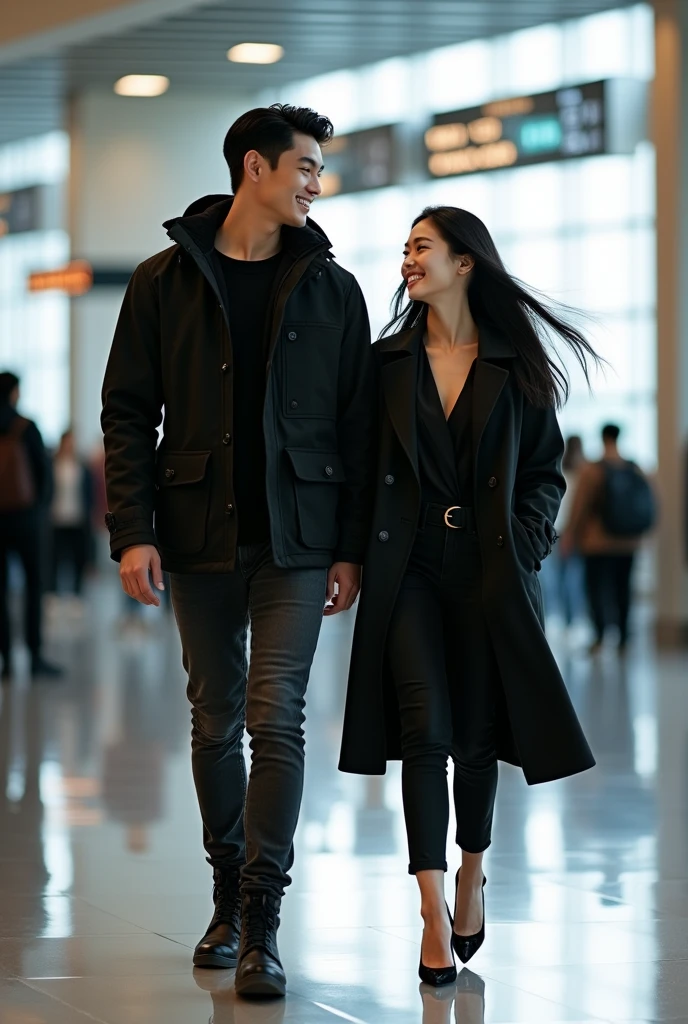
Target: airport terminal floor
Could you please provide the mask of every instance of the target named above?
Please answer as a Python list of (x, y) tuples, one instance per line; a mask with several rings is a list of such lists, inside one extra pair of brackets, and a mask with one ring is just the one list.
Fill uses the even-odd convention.
[[(306, 785), (292, 886), (284, 900), (279, 942), (290, 985), (286, 1001), (248, 1004), (234, 997), (233, 972), (192, 970), (191, 953), (211, 914), (211, 875), (204, 859), (189, 760), (189, 714), (175, 626), (165, 611), (123, 621), (124, 599), (113, 582), (93, 584), (84, 607), (62, 598), (49, 605), (49, 655), (69, 667), (64, 681), (29, 684), (20, 656), (17, 679), (2, 689), (0, 719), (0, 1024), (213, 1024), (357, 1022), (361, 1024), (511, 1024), (688, 1021), (688, 713), (684, 655), (656, 652), (641, 608), (632, 645), (622, 661), (612, 647), (591, 660), (582, 634), (569, 640), (554, 629), (554, 645), (599, 762), (596, 770), (565, 782), (529, 789), (516, 769), (502, 766), (494, 841), (486, 862), (487, 939), (453, 988), (426, 991), (417, 978), (421, 928), (414, 880), (408, 874), (397, 766), (382, 780), (339, 775), (336, 766), (352, 617), (326, 620), (309, 690)], [(458, 854), (450, 847), (449, 895)]]

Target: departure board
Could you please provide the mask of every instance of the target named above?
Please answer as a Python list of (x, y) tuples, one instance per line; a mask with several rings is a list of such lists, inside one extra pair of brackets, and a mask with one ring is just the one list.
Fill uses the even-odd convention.
[(323, 148), (323, 157), (325, 169), (321, 178), (323, 197), (356, 192), (389, 186), (395, 183), (397, 171), (397, 150), (394, 126), (380, 126), (334, 137), (331, 143)]
[(606, 152), (606, 92), (609, 82), (598, 82), (562, 88), (554, 91), (490, 102), (477, 107), (435, 115), (432, 125), (424, 135), (428, 170), (431, 177), (438, 178), (579, 157), (598, 155)]

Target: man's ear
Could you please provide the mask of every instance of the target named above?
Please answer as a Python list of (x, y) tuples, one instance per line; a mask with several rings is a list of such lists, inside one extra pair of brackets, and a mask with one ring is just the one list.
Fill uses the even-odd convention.
[(244, 169), (245, 175), (255, 182), (259, 180), (263, 167), (264, 159), (256, 150), (249, 150), (244, 157)]

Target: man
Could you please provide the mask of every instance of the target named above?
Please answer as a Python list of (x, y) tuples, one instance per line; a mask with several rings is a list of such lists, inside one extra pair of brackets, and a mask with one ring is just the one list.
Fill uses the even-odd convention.
[[(276, 944), (279, 906), (293, 858), (293, 840), (303, 788), (303, 700), (323, 615), (349, 609), (357, 596), (368, 528), (374, 417), (374, 391), (367, 312), (355, 279), (333, 262), (329, 241), (307, 213), (321, 191), (322, 148), (334, 131), (329, 120), (306, 108), (276, 105), (247, 112), (230, 129), (223, 144), (235, 196), (207, 196), (165, 226), (175, 245), (143, 263), (135, 272), (124, 300), (105, 377), (103, 418), (111, 543), (125, 591), (144, 604), (160, 604), (153, 588), (163, 589), (161, 569), (169, 571), (192, 703), (192, 760), (208, 858), (214, 869), (215, 914), (193, 957), (196, 966), (238, 967), (235, 984), (240, 995), (284, 995), (286, 983)], [(247, 788), (242, 748), (244, 725), (251, 736), (252, 766)], [(251, 669), (247, 677), (246, 638), (251, 623)], [(156, 453), (156, 439), (164, 405), (164, 435)]]
[(608, 625), (618, 626), (618, 647), (621, 654), (626, 650), (631, 599), (631, 579), (635, 556), (644, 535), (653, 525), (656, 511), (652, 490), (645, 476), (636, 464), (623, 458), (618, 447), (620, 428), (611, 422), (602, 428), (603, 457), (599, 462), (583, 464), (572, 500), (572, 505), (568, 524), (562, 539), (563, 552), (566, 556), (576, 549), (584, 557), (586, 589), (595, 636), (589, 652), (596, 654), (601, 650)]
[(25, 640), (31, 654), (31, 672), (33, 677), (55, 678), (62, 675), (62, 669), (45, 659), (42, 653), (42, 619), (43, 565), (42, 560), (46, 506), (51, 492), (51, 474), (41, 434), (34, 422), (19, 415), (17, 408), (20, 397), (20, 380), (12, 372), (2, 372), (0, 376), (0, 654), (2, 678), (7, 681), (12, 675), (11, 634), (8, 595), (8, 555), (13, 552), (19, 559), (24, 573), (25, 601)]

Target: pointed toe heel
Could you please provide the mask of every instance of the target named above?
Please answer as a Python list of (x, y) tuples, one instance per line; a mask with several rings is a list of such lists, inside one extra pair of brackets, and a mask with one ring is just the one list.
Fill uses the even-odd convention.
[[(481, 929), (475, 934), (468, 936), (458, 935), (452, 927), (452, 948), (463, 965), (466, 964), (477, 952), (484, 943), (485, 935), (485, 905), (484, 890), (487, 880), (483, 877), (482, 890), (482, 899), (483, 919)], [(458, 892), (459, 876), (459, 872), (457, 872), (456, 881), (456, 887)]]
[[(423, 964), (422, 957), (422, 947), (418, 973), (420, 980), (425, 984), (437, 988), (454, 984), (457, 979), (457, 971), (454, 962), (451, 966), (439, 968), (430, 968)], [(451, 913), (447, 905), (447, 911), (453, 935), (453, 921)], [(452, 960), (453, 958), (453, 939), (452, 941)]]

